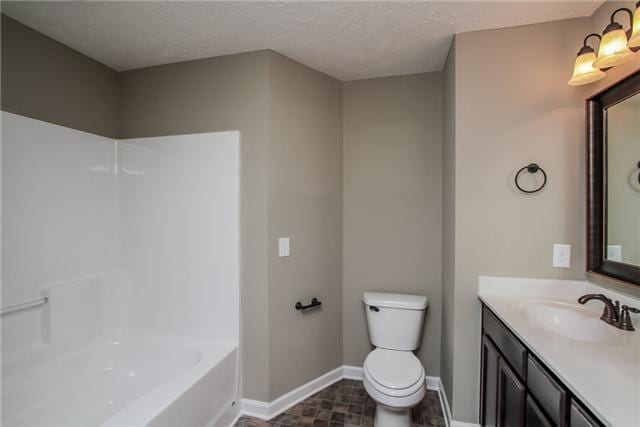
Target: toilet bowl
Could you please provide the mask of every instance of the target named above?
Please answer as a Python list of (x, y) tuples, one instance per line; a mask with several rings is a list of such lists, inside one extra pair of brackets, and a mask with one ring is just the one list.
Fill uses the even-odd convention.
[(376, 403), (375, 426), (383, 427), (410, 426), (411, 408), (420, 403), (426, 393), (425, 372), (420, 362), (412, 352), (383, 349), (375, 349), (367, 357), (364, 363), (364, 386), (366, 391)]
[(366, 358), (363, 366), (365, 390), (376, 403), (376, 410), (374, 423), (375, 427), (409, 427), (411, 420), (411, 408), (420, 403), (426, 394), (425, 372), (421, 363), (412, 351), (418, 348), (427, 301), (425, 296), (365, 292), (363, 298), (366, 308), (367, 323), (371, 342), (377, 347)]

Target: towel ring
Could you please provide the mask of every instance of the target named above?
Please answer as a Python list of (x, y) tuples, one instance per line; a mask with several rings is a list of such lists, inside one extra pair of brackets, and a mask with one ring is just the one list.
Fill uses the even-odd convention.
[[(640, 185), (640, 170), (638, 173), (638, 182)], [(638, 161), (637, 166), (639, 170), (640, 168), (640, 161)]]
[[(537, 163), (532, 163), (526, 166), (525, 166), (518, 170), (515, 177), (514, 181), (516, 186), (521, 192), (525, 193), (530, 194), (538, 192), (544, 188), (547, 182), (547, 174)], [(528, 190), (524, 189), (519, 185), (518, 180), (520, 174), (525, 170), (533, 175), (539, 171), (543, 174), (543, 183), (537, 188), (532, 190)], [(640, 168), (640, 161), (639, 166)]]

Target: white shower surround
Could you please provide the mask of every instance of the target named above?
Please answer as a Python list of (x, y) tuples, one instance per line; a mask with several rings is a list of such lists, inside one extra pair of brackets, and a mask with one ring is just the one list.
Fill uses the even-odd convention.
[(238, 342), (239, 322), (239, 132), (213, 133), (124, 140), (118, 143), (118, 155), (122, 264), (125, 270), (131, 272), (134, 283), (132, 299), (135, 305), (131, 321), (135, 328), (206, 339), (213, 336), (219, 341)]
[[(17, 115), (2, 112), (3, 267), (2, 306), (44, 296), (50, 298), (46, 305), (3, 316), (2, 325), (3, 426), (29, 419), (32, 425), (49, 423), (54, 412), (38, 414), (37, 406), (52, 400), (65, 424), (86, 423), (87, 416), (94, 416), (90, 424), (158, 424), (184, 419), (187, 426), (215, 422), (227, 414), (238, 394), (239, 288), (239, 132), (225, 132), (117, 141)], [(101, 385), (100, 381), (132, 391), (127, 400), (111, 404), (116, 389)], [(99, 401), (65, 400), (65, 395), (91, 396), (92, 387), (104, 392)], [(71, 373), (51, 382), (57, 371)], [(91, 408), (99, 408), (100, 415), (89, 414)], [(154, 359), (153, 370), (144, 362)]]

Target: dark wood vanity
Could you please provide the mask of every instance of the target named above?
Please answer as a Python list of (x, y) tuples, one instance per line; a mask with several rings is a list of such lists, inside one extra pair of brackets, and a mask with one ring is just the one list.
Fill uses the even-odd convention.
[(511, 331), (487, 306), (483, 305), (482, 314), (482, 333), (481, 356), (480, 424), (484, 426), (515, 427), (559, 426), (586, 427), (603, 425), (533, 353), (530, 349), (515, 336)]

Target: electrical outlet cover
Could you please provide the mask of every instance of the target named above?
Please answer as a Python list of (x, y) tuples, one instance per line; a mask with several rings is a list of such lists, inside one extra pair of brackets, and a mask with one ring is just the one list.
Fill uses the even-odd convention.
[(613, 261), (622, 262), (622, 249), (621, 245), (608, 245), (607, 248), (607, 259)]
[(571, 250), (571, 245), (567, 244), (554, 244), (553, 249), (553, 267), (566, 268), (570, 268)]

